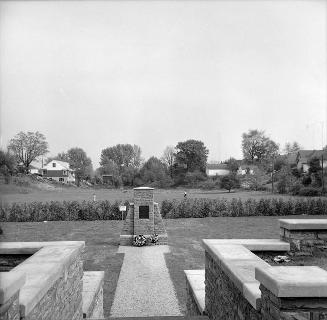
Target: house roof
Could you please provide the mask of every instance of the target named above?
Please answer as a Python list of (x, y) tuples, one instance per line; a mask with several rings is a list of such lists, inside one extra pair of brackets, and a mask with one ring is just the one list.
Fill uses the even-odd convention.
[(299, 150), (297, 154), (297, 158), (298, 162), (302, 163), (306, 163), (307, 162), (312, 158), (314, 157), (321, 158), (322, 156), (327, 159), (327, 151), (325, 150)]
[(55, 162), (61, 165), (64, 169), (69, 170), (71, 170), (69, 166), (69, 163), (64, 161), (58, 160), (52, 160), (46, 165), (47, 167), (50, 163)]
[(206, 169), (211, 170), (216, 170), (220, 169), (229, 170), (228, 165), (223, 163), (219, 163), (221, 164), (207, 164)]

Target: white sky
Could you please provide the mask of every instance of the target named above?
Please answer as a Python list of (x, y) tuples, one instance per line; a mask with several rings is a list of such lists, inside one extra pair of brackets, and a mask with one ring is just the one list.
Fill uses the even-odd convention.
[[(327, 100), (327, 51), (326, 23), (327, 5), (325, 0), (271, 0), (253, 1), (238, 0), (184, 1), (180, 0), (146, 1), (109, 1), (0, 1), (0, 73), (1, 135), (3, 148), (18, 131), (40, 131), (46, 135), (52, 155), (76, 146), (83, 148), (92, 159), (96, 169), (102, 148), (120, 143), (138, 144), (142, 149), (143, 157), (160, 156), (167, 145), (174, 145), (189, 138), (202, 140), (210, 151), (209, 160), (223, 160), (231, 156), (241, 158), (241, 134), (249, 129), (263, 129), (274, 140), (282, 145), (287, 141), (297, 140), (304, 148), (321, 148), (321, 120), (325, 128)], [(326, 145), (326, 132), (324, 127), (323, 142)]]

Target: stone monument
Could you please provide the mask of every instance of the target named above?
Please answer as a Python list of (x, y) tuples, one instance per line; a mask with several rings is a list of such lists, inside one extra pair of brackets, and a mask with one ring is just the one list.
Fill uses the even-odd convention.
[(158, 235), (158, 242), (155, 244), (167, 244), (167, 235), (159, 209), (158, 203), (154, 203), (154, 189), (147, 187), (140, 187), (138, 188), (134, 188), (134, 202), (130, 204), (120, 237), (120, 245), (132, 245), (134, 237), (138, 235), (143, 235), (147, 237), (153, 236), (154, 234)]

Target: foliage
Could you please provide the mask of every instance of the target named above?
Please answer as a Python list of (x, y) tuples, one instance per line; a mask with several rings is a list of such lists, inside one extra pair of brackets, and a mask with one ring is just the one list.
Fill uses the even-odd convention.
[(110, 147), (103, 149), (101, 153), (100, 164), (104, 168), (109, 162), (113, 162), (119, 167), (120, 174), (124, 167), (128, 167), (139, 168), (141, 164), (141, 148), (136, 145), (133, 146), (129, 144), (117, 144), (116, 146)]
[(279, 147), (275, 142), (264, 135), (264, 131), (252, 130), (247, 133), (243, 133), (242, 138), (242, 148), (244, 159), (249, 162), (253, 163), (256, 161), (260, 162), (263, 160), (275, 157), (278, 153)]
[(320, 193), (318, 189), (311, 187), (304, 187), (299, 190), (298, 195), (303, 196), (319, 196)]
[(261, 190), (265, 190), (267, 189), (263, 186), (267, 183), (267, 175), (261, 169), (257, 168), (256, 168), (253, 173), (254, 174), (248, 174), (240, 178), (240, 185), (245, 189), (253, 190), (257, 191)]
[[(65, 221), (84, 220), (121, 220), (121, 214), (119, 210), (120, 200), (113, 203), (106, 201), (85, 201), (81, 202), (75, 201), (65, 201), (61, 202), (57, 201), (52, 201), (50, 202), (12, 203), (11, 205), (3, 205), (0, 209), (0, 221), (27, 222), (31, 221), (35, 222), (48, 221), (54, 221), (61, 220)], [(130, 204), (126, 201), (124, 205), (128, 205)]]
[(206, 175), (205, 177), (204, 173), (199, 170), (196, 170), (192, 172), (187, 172), (185, 176), (184, 182), (190, 187), (197, 187), (199, 182), (202, 182), (206, 180)]
[(185, 167), (187, 172), (192, 172), (197, 170), (200, 171), (205, 172), (207, 159), (209, 151), (205, 146), (202, 141), (194, 140), (191, 139), (186, 141), (178, 143), (176, 147), (176, 162), (180, 165)]
[(150, 184), (154, 185), (158, 187), (167, 187), (171, 185), (172, 181), (169, 175), (166, 165), (159, 159), (155, 157), (150, 157), (145, 163), (141, 169), (139, 173), (139, 176), (142, 181), (146, 184)]
[(237, 172), (239, 167), (239, 163), (236, 159), (231, 157), (230, 159), (225, 162), (227, 164), (228, 168), (232, 173), (236, 173)]
[(227, 175), (222, 177), (220, 181), (220, 187), (229, 191), (230, 192), (232, 188), (238, 187), (239, 185), (239, 180), (238, 180), (236, 175), (231, 173), (232, 174)]
[(9, 183), (10, 179), (10, 177), (14, 172), (16, 164), (15, 158), (8, 152), (10, 151), (5, 152), (1, 150), (0, 151), (0, 174), (2, 174), (5, 178), (5, 182), (8, 183)]
[(169, 171), (170, 176), (172, 179), (173, 175), (173, 166), (175, 162), (176, 155), (176, 151), (175, 147), (171, 146), (167, 146), (164, 151), (161, 159), (166, 165)]
[(161, 213), (163, 217), (172, 219), (177, 218), (197, 218), (225, 216), (273, 216), (296, 215), (302, 214), (311, 215), (323, 215), (327, 214), (327, 199), (318, 199), (314, 198), (310, 199), (287, 199), (285, 200), (281, 198), (263, 199), (258, 200), (250, 198), (246, 200), (236, 199), (234, 198), (229, 201), (225, 199), (185, 199), (181, 201), (175, 200), (166, 200), (162, 202), (161, 209)]
[(39, 157), (48, 153), (48, 144), (44, 135), (37, 131), (38, 132), (29, 132), (25, 133), (20, 131), (15, 137), (10, 140), (8, 148), (11, 152), (12, 151), (18, 163), (23, 165), (26, 173), (31, 163), (31, 162), (35, 160)]
[(298, 142), (294, 141), (293, 143), (287, 142), (284, 147), (283, 152), (286, 154), (293, 153), (298, 151), (302, 148), (301, 147)]

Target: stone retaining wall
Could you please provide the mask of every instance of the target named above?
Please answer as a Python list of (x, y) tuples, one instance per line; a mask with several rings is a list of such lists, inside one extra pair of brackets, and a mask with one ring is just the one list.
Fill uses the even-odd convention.
[(81, 256), (79, 255), (61, 275), (37, 304), (30, 313), (21, 317), (21, 320), (41, 320), (45, 319), (49, 320), (76, 319), (82, 319), (82, 290), (83, 286), (82, 282), (83, 272), (83, 268)]
[(327, 247), (327, 221), (324, 219), (280, 219), (280, 239), (289, 243), (290, 243), (290, 250), (293, 254), (298, 255), (312, 255), (315, 248)]
[(20, 320), (19, 298), (19, 292), (16, 292), (5, 304), (1, 305), (0, 306), (0, 319), (3, 320)]
[(206, 265), (205, 268), (205, 299), (206, 311), (210, 319), (225, 320), (242, 320), (246, 319), (257, 320), (261, 319), (260, 313), (252, 307), (248, 301), (244, 297), (242, 292), (235, 286), (233, 282), (206, 251), (205, 256)]

